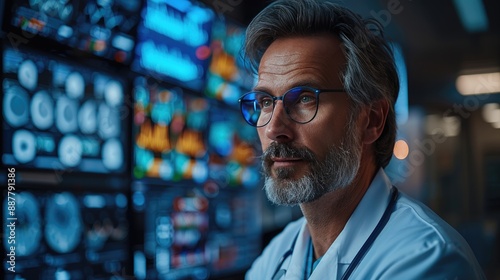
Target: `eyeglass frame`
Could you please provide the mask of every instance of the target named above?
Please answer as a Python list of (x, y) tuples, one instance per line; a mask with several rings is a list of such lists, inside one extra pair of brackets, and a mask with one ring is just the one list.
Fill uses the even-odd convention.
[[(295, 120), (291, 117), (287, 108), (284, 108), (287, 116), (293, 121), (300, 124), (305, 124), (311, 122), (316, 116), (318, 111), (319, 103), (319, 93), (337, 93), (346, 92), (346, 89), (317, 89), (313, 87), (307, 86), (297, 86), (289, 89), (283, 95), (279, 96), (274, 96), (264, 91), (251, 91), (244, 94), (238, 99), (240, 106), (240, 111), (242, 115), (244, 120), (250, 125), (257, 128), (263, 127), (267, 125), (271, 120), (274, 115), (275, 105), (276, 107), (276, 101), (281, 100), (282, 102), (287, 94), (292, 91), (300, 88), (309, 90), (314, 93), (317, 100), (316, 105), (315, 113), (314, 114), (309, 121), (304, 122), (300, 122)], [(256, 123), (255, 125), (251, 123), (245, 118), (245, 114), (243, 112), (243, 103), (245, 96), (256, 93), (262, 93), (270, 97), (273, 101), (273, 105), (271, 117), (269, 119), (265, 124), (258, 126)], [(254, 103), (257, 100), (253, 100)], [(251, 101), (250, 99), (246, 101)]]

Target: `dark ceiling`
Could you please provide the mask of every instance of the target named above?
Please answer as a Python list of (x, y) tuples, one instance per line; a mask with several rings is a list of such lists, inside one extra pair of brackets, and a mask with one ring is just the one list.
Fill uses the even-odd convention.
[[(402, 46), (407, 65), (410, 103), (426, 105), (447, 105), (461, 101), (463, 97), (459, 95), (454, 86), (457, 75), (465, 71), (474, 71), (478, 69), (493, 68), (500, 69), (500, 1), (494, 0), (482, 0), (486, 9), (489, 24), (487, 31), (476, 33), (469, 33), (462, 25), (453, 0), (344, 0), (338, 2), (350, 8), (365, 17), (379, 17), (386, 28), (386, 36), (390, 39), (397, 42)], [(219, 12), (246, 25), (264, 6), (273, 1), (257, 0), (207, 0), (206, 3), (213, 6)], [(389, 4), (397, 6), (399, 12), (395, 14), (390, 14)], [(495, 94), (489, 101), (500, 98), (500, 94)]]

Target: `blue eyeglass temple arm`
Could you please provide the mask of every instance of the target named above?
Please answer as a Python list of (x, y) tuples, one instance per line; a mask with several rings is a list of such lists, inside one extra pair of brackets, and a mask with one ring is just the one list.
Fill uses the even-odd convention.
[(328, 92), (346, 92), (346, 90), (344, 89), (317, 89), (316, 91), (317, 93)]

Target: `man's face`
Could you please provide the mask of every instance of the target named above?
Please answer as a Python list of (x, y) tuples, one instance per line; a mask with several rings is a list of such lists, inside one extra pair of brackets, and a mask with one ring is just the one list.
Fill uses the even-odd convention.
[[(269, 199), (274, 203), (289, 205), (313, 201), (328, 192), (349, 185), (358, 171), (361, 150), (356, 129), (348, 127), (351, 104), (346, 93), (332, 93), (326, 92), (320, 94), (317, 116), (311, 122), (304, 124), (296, 123), (287, 116), (281, 101), (277, 101), (271, 121), (265, 126), (257, 129), (264, 153), (263, 158), (263, 167), (266, 177), (265, 188)], [(328, 35), (297, 37), (279, 39), (272, 43), (263, 55), (259, 68), (257, 90), (268, 92), (274, 96), (280, 96), (294, 86), (309, 86), (319, 89), (334, 89), (343, 88), (340, 77), (341, 70), (345, 63), (345, 58), (337, 39)]]

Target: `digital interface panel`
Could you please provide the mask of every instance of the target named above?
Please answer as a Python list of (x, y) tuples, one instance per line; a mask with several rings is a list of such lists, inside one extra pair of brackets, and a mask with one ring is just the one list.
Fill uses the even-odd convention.
[(154, 80), (139, 76), (135, 81), (133, 90), (135, 98), (134, 113), (134, 166), (133, 171), (134, 177), (138, 179), (147, 178), (155, 178), (168, 181), (194, 180), (199, 183), (204, 182), (208, 176), (208, 146), (206, 142), (208, 122), (209, 102), (203, 98), (190, 95), (180, 88), (158, 83)]
[[(15, 244), (9, 244), (8, 238), (3, 238), (2, 245), (7, 253), (11, 246), (15, 246), (15, 273), (4, 273), (5, 279), (110, 279), (121, 276), (129, 265), (129, 223), (127, 218), (128, 200), (124, 193), (78, 193), (32, 190), (16, 193), (16, 227)], [(6, 222), (8, 216), (8, 205), (6, 197), (3, 201), (3, 218)], [(8, 232), (7, 223), (3, 227), (4, 232)], [(6, 259), (3, 264), (9, 264)]]
[(137, 181), (133, 187), (132, 198), (134, 217), (134, 221), (144, 224), (137, 240), (133, 245), (134, 275), (137, 279), (206, 279), (227, 274), (248, 268), (260, 251), (260, 230), (259, 214), (255, 212), (258, 201), (255, 192), (251, 193), (240, 192), (224, 193), (214, 185), (209, 183), (200, 186), (170, 187), (145, 185)]
[(260, 182), (260, 160), (257, 158), (260, 153), (258, 136), (255, 128), (247, 124), (237, 111), (227, 108), (227, 106), (216, 106), (214, 103), (210, 112), (210, 123), (208, 137), (209, 151), (210, 155), (209, 162), (209, 178), (222, 187), (235, 187), (254, 188), (258, 186)]
[(253, 87), (256, 81), (255, 76), (245, 64), (242, 51), (245, 35), (245, 29), (233, 23), (218, 19), (214, 22), (212, 30), (212, 43), (211, 41), (212, 56), (207, 79), (207, 85), (204, 92), (206, 96), (222, 101), (230, 105), (236, 105), (240, 96)]
[(141, 20), (138, 27), (137, 46), (132, 69), (140, 73), (157, 79), (171, 82), (177, 85), (201, 92), (205, 85), (206, 73), (210, 56), (210, 43), (211, 29), (214, 13), (209, 9), (187, 0), (167, 0), (161, 1), (147, 0), (141, 14)]
[[(135, 37), (142, 0), (92, 0), (88, 1), (78, 0), (19, 0), (12, 2), (10, 25), (29, 33), (52, 39), (67, 46), (74, 48), (117, 62), (127, 64), (131, 62), (135, 43)], [(31, 38), (25, 35), (14, 38), (18, 42), (23, 42)]]
[(124, 82), (120, 79), (98, 71), (69, 63), (62, 60), (40, 54), (33, 51), (19, 51), (5, 46), (3, 53), (3, 109), (3, 133), (2, 164), (36, 169), (55, 170), (69, 170), (77, 172), (102, 173), (123, 173), (127, 167), (127, 132), (126, 117), (123, 113), (126, 88)]
[(229, 190), (220, 189), (218, 193), (214, 193), (213, 186), (206, 184), (204, 187), (205, 192), (211, 194), (210, 205), (210, 230), (208, 241), (211, 255), (210, 264), (211, 277), (215, 278), (224, 276), (236, 272), (246, 271), (251, 265), (255, 259), (261, 252), (261, 237), (262, 233), (261, 224), (261, 217), (258, 193), (258, 189), (250, 191), (240, 191), (236, 192)]

